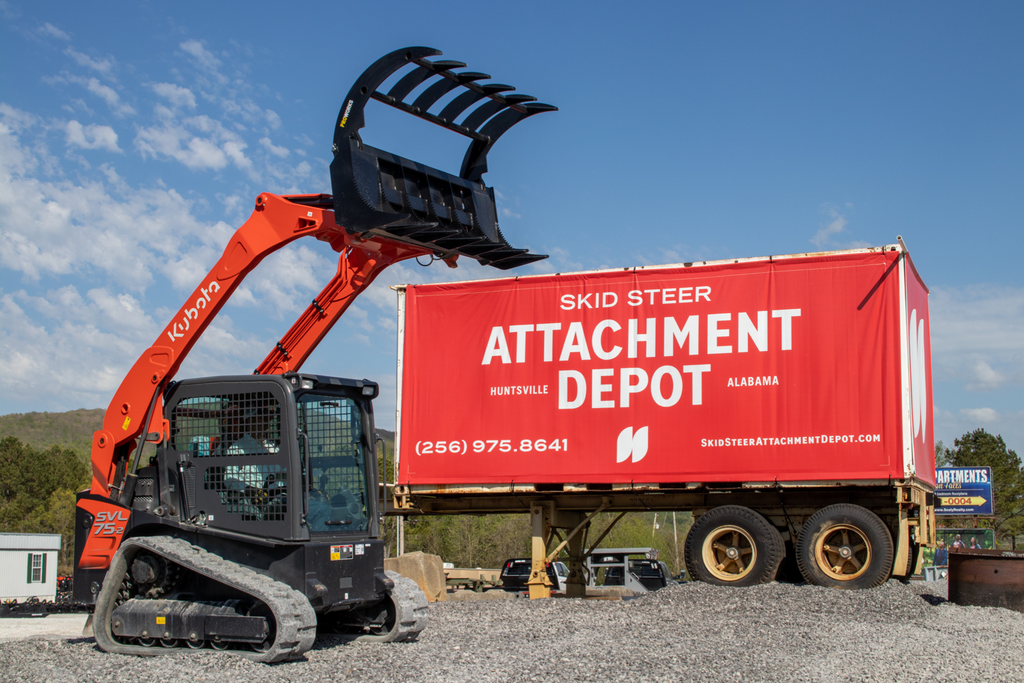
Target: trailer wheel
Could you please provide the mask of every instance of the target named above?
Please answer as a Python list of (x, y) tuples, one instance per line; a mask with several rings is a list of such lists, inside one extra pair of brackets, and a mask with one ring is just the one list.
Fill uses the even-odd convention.
[(701, 515), (691, 528), (685, 543), (686, 564), (691, 577), (716, 585), (747, 586), (770, 582), (774, 579), (784, 555), (784, 542), (778, 530), (754, 510), (739, 506), (719, 506)]
[(890, 577), (894, 555), (893, 541), (889, 530), (877, 515), (860, 506), (849, 504), (837, 504), (823, 508), (812, 515), (803, 526), (797, 542), (797, 560), (801, 573), (808, 582), (815, 585), (848, 589), (872, 588), (883, 584)]

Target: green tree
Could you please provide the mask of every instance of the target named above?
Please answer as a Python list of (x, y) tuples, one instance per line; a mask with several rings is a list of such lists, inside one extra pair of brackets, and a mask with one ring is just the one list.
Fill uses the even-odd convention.
[(953, 466), (952, 462), (953, 450), (945, 446), (942, 441), (938, 441), (935, 446), (935, 461), (936, 467), (948, 467)]
[(25, 444), (15, 437), (7, 437), (0, 440), (0, 531), (27, 533), (59, 533), (63, 537), (58, 572), (67, 574), (72, 570), (74, 544), (75, 492), (89, 485), (89, 469), (76, 451), (58, 445), (42, 451)]
[[(941, 441), (936, 447), (936, 461), (938, 466), (971, 467), (989, 466), (992, 470), (993, 504), (995, 516), (993, 520), (980, 520), (980, 525), (985, 528), (992, 528), (998, 541), (1015, 543), (1016, 536), (1024, 532), (1024, 476), (1021, 459), (1013, 450), (1008, 449), (1001, 436), (990, 434), (983, 429), (976, 429), (955, 440), (952, 450), (941, 445)], [(951, 522), (955, 525), (963, 525), (967, 518), (954, 518)]]
[(406, 552), (420, 551), (441, 556), (445, 562), (450, 562), (459, 567), (500, 568), (506, 559), (529, 556), (531, 532), (529, 514), (497, 514), (493, 515), (479, 515), (410, 516), (406, 524)]

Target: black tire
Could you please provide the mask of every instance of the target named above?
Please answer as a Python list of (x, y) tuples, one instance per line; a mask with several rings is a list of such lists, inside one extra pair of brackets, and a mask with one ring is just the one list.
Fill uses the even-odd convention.
[(699, 517), (691, 528), (685, 543), (686, 566), (691, 577), (715, 585), (742, 587), (760, 584), (774, 580), (785, 552), (782, 536), (776, 528), (756, 511), (740, 506), (721, 506), (710, 510)]
[(801, 573), (809, 583), (820, 586), (848, 589), (859, 589), (879, 586), (891, 576), (894, 558), (893, 540), (889, 530), (877, 515), (860, 506), (849, 504), (836, 504), (821, 509), (812, 515), (803, 526), (796, 545), (798, 565)]

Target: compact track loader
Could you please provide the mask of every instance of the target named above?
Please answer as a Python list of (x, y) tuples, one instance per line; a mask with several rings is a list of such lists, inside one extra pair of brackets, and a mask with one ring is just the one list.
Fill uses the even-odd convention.
[[(260, 662), (297, 658), (312, 646), (318, 629), (383, 641), (413, 640), (427, 623), (426, 599), (414, 582), (385, 570), (372, 404), (379, 391), (376, 383), (299, 372), (304, 361), (356, 297), (390, 264), (422, 256), (454, 263), (462, 256), (505, 270), (546, 258), (509, 245), (498, 227), (493, 191), (482, 182), (491, 145), (518, 121), (554, 109), (453, 61), (428, 60), (441, 52), (415, 46), (385, 55), (362, 73), (343, 102), (336, 125), (331, 173), (333, 195), (257, 196), (252, 216), (234, 233), (223, 255), (151, 346), (143, 352), (117, 390), (92, 441), (92, 488), (77, 495), (74, 599), (96, 605), (90, 624), (99, 646), (107, 652), (142, 655), (193, 648), (229, 649)], [(252, 375), (174, 380), (180, 364), (241, 282), (267, 255), (304, 236), (328, 243), (339, 255), (338, 271)], [(359, 135), (371, 98), (470, 138), (460, 175), (449, 174), (364, 144)], [(155, 455), (142, 457), (146, 443), (155, 444)], [(379, 90), (390, 78), (395, 83), (386, 93)]]

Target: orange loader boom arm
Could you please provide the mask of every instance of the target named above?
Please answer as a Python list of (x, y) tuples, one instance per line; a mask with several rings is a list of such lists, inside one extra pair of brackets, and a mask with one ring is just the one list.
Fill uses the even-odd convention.
[(378, 273), (391, 264), (432, 252), (428, 249), (383, 239), (364, 239), (349, 234), (335, 222), (333, 210), (294, 202), (308, 197), (287, 198), (263, 192), (257, 198), (254, 213), (233, 235), (219, 260), (152, 344), (137, 360), (114, 395), (104, 417), (103, 428), (94, 434), (92, 449), (93, 478), (90, 493), (107, 497), (123, 488), (132, 445), (146, 432), (146, 439), (158, 442), (167, 436), (168, 429), (162, 417), (162, 388), (174, 377), (183, 360), (243, 280), (265, 257), (301, 237), (312, 236), (331, 245), (340, 255), (337, 273), (259, 367), (256, 374), (278, 374), (297, 370), (356, 297), (372, 283)]

